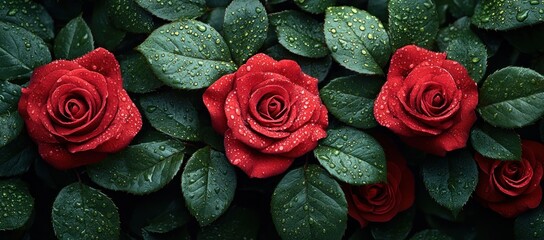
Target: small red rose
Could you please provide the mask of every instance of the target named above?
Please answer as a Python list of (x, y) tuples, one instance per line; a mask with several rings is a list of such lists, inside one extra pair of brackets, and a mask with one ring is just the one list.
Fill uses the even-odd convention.
[(203, 100), (210, 113), (212, 125), (216, 131), (224, 135), (226, 155), (230, 162), (240, 168), (251, 177), (264, 178), (282, 173), (290, 166), (294, 159), (301, 156), (315, 148), (318, 140), (326, 137), (326, 128), (328, 124), (327, 110), (320, 100), (316, 79), (303, 73), (296, 62), (289, 60), (276, 61), (265, 54), (257, 54), (251, 58), (234, 73), (223, 76), (209, 87), (203, 95)]
[(476, 83), (472, 80), (465, 68), (455, 61), (446, 60), (446, 54), (434, 52), (412, 45), (399, 48), (392, 57), (386, 83), (383, 86), (375, 102), (374, 109), (374, 116), (379, 124), (388, 128), (400, 136), (402, 140), (411, 146), (432, 154), (443, 156), (448, 152), (465, 146), (469, 135), (469, 131), (476, 119), (475, 109), (478, 101), (478, 91)]
[(359, 186), (343, 185), (343, 189), (345, 193), (348, 205), (348, 214), (359, 222), (361, 227), (365, 226), (370, 222), (388, 222), (400, 212), (408, 209), (413, 205), (415, 197), (415, 189), (414, 176), (406, 164), (406, 160), (394, 146), (393, 144), (384, 139), (379, 139), (386, 153), (387, 165), (387, 182)]
[(507, 218), (514, 217), (530, 209), (538, 207), (542, 198), (542, 188), (540, 185), (543, 173), (544, 155), (544, 145), (537, 142), (526, 140), (522, 140), (522, 159), (519, 161), (505, 161), (489, 159), (477, 153), (475, 155), (475, 159), (479, 167), (479, 181), (475, 191), (476, 195), (482, 204), (487, 207)]
[(98, 48), (80, 58), (71, 61), (65, 60), (58, 60), (35, 69), (31, 77), (28, 87), (22, 89), (22, 93), (18, 106), (19, 113), (25, 121), (28, 132), (31, 138), (37, 143), (39, 152), (42, 158), (58, 169), (68, 169), (97, 162), (105, 158), (108, 153), (116, 152), (126, 147), (141, 128), (142, 124), (141, 116), (136, 107), (122, 87), (122, 79), (119, 65), (113, 54), (102, 48)]

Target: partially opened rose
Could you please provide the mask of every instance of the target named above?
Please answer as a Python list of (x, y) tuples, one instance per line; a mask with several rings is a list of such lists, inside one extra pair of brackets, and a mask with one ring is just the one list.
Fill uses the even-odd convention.
[(434, 52), (412, 45), (399, 48), (392, 57), (386, 82), (383, 86), (375, 102), (374, 109), (374, 116), (379, 124), (388, 128), (400, 136), (406, 144), (432, 154), (443, 156), (448, 152), (465, 146), (469, 135), (469, 131), (476, 119), (475, 109), (478, 101), (478, 91), (476, 83), (472, 80), (465, 68), (457, 62), (446, 59), (446, 54)]
[(37, 68), (33, 72), (28, 87), (22, 89), (22, 93), (19, 103), (19, 112), (25, 121), (29, 135), (38, 145), (39, 152), (42, 158), (58, 169), (67, 169), (97, 162), (105, 158), (108, 153), (116, 152), (126, 147), (141, 128), (142, 122), (140, 113), (123, 88), (120, 67), (113, 54), (102, 48), (98, 48), (82, 57), (72, 61), (58, 60)]
[(223, 76), (209, 87), (203, 95), (203, 100), (209, 111), (214, 129), (224, 135), (226, 155), (232, 164), (238, 166), (251, 177), (264, 178), (282, 173), (289, 167), (295, 158), (300, 156), (315, 148), (318, 140), (327, 136), (324, 129), (328, 126), (327, 110), (320, 100), (317, 85), (317, 79), (303, 73), (296, 62), (289, 60), (276, 61), (265, 54), (257, 54), (251, 58), (234, 73)]
[(415, 187), (414, 176), (406, 164), (406, 161), (402, 155), (388, 139), (381, 137), (378, 139), (383, 147), (386, 154), (387, 166), (387, 178), (386, 182), (359, 186), (354, 186), (346, 184), (342, 187), (345, 193), (348, 205), (348, 214), (359, 222), (360, 226), (364, 227), (370, 222), (387, 222), (394, 218), (400, 212), (406, 210), (413, 205), (415, 197)]
[(522, 159), (519, 161), (505, 161), (489, 159), (477, 153), (474, 158), (478, 164), (480, 172), (478, 184), (475, 193), (482, 204), (505, 217), (513, 217), (530, 209), (538, 207), (542, 199), (542, 188), (540, 184), (543, 175), (544, 153), (544, 145), (540, 143), (528, 140), (522, 140)]

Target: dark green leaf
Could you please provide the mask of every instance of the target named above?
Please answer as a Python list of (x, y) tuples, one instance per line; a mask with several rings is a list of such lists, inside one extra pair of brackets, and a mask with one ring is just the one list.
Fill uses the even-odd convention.
[(243, 64), (250, 56), (254, 55), (263, 44), (266, 38), (268, 29), (268, 18), (265, 7), (257, 0), (233, 0), (225, 10), (224, 23), (223, 27), (224, 35), (233, 57), (234, 61), (239, 65)]
[(470, 137), (472, 145), (477, 152), (486, 157), (494, 159), (505, 160), (520, 160), (522, 152), (521, 145), (521, 141), (519, 135), (515, 131), (493, 127), (486, 124), (482, 126), (476, 126), (472, 129)]
[(51, 62), (51, 55), (44, 41), (36, 35), (22, 28), (12, 25), (12, 24), (0, 22), (0, 81), (29, 76), (34, 68), (45, 64)]
[(475, 82), (479, 82), (482, 78), (485, 73), (485, 70), (487, 66), (487, 52), (484, 44), (480, 42), (474, 42), (469, 40), (465, 38), (462, 38), (451, 41), (446, 50), (448, 59), (454, 60), (458, 62), (466, 68), (469, 74)]
[(381, 22), (375, 17), (367, 13), (366, 11), (351, 7), (329, 7), (326, 12), (324, 28), (326, 43), (329, 48), (332, 52), (332, 57), (341, 65), (356, 72), (366, 74), (383, 74), (382, 68), (387, 64), (391, 50), (389, 42), (389, 38)]
[(202, 227), (213, 222), (225, 212), (233, 199), (237, 184), (235, 171), (222, 153), (212, 150), (209, 146), (196, 151), (188, 161), (182, 174), (182, 192), (188, 208), (190, 212), (197, 220)]
[(89, 177), (96, 183), (101, 186), (108, 189), (127, 192), (135, 194), (147, 194), (158, 190), (163, 187), (172, 180), (179, 170), (182, 163), (185, 151), (185, 147), (180, 142), (173, 140), (165, 140), (138, 144), (130, 146), (118, 153), (109, 156), (104, 160), (96, 164), (87, 166)]
[(451, 4), (448, 5), (450, 11), (455, 18), (460, 18), (466, 16), (471, 16), (474, 14), (474, 10), (478, 0), (451, 0)]
[(198, 114), (194, 107), (187, 97), (184, 97), (182, 93), (170, 91), (168, 92), (158, 92), (142, 96), (140, 99), (140, 103), (143, 109), (144, 114), (154, 128), (170, 136), (184, 140), (193, 141), (199, 140), (199, 127)]
[(37, 35), (45, 40), (49, 40), (53, 38), (54, 35), (53, 30), (53, 21), (49, 14), (41, 5), (29, 0), (0, 0), (0, 22), (6, 22), (23, 28)]
[(371, 136), (361, 131), (347, 127), (336, 129), (328, 129), (326, 138), (320, 141), (318, 147), (313, 151), (322, 166), (331, 174), (342, 181), (355, 185), (370, 184), (385, 181), (387, 176), (386, 169), (386, 161), (384, 151), (378, 142)]
[(66, 239), (118, 239), (120, 234), (120, 223), (118, 211), (113, 201), (100, 191), (80, 183), (74, 183), (63, 188), (57, 196), (53, 204), (52, 217), (53, 227), (55, 231), (55, 235), (61, 240)]
[(470, 20), (465, 17), (458, 20), (449, 26), (443, 29), (438, 33), (437, 40), (438, 45), (441, 51), (446, 51), (448, 54), (448, 58), (459, 62), (467, 69), (470, 75), (477, 83), (481, 81), (487, 66), (487, 53), (486, 48), (477, 35), (470, 30)]
[(55, 39), (54, 49), (54, 53), (57, 59), (74, 59), (83, 55), (93, 50), (94, 48), (94, 42), (92, 33), (88, 26), (85, 22), (80, 16), (71, 20), (66, 26), (61, 29)]
[(172, 192), (170, 187), (168, 187), (156, 193), (153, 193), (147, 197), (143, 197), (142, 201), (138, 201), (136, 207), (131, 211), (132, 215), (129, 222), (130, 229), (132, 233), (139, 234), (144, 230), (148, 233), (165, 233), (173, 231), (185, 225), (190, 219), (190, 215), (185, 206), (181, 192), (179, 191)]
[(544, 4), (541, 4), (539, 0), (529, 0), (525, 1), (511, 0), (482, 0), (476, 7), (474, 14), (472, 18), (472, 23), (481, 28), (495, 30), (507, 30), (535, 24), (544, 21)]
[(273, 58), (277, 60), (288, 59), (296, 61), (300, 66), (303, 72), (313, 77), (317, 78), (320, 82), (324, 80), (328, 73), (332, 63), (332, 59), (329, 55), (323, 58), (317, 58), (319, 59), (312, 58), (308, 58), (297, 55), (290, 52), (278, 44), (266, 50), (266, 53)]
[(19, 98), (21, 94), (21, 88), (17, 85), (7, 82), (0, 82), (0, 147), (3, 147), (18, 136), (22, 130), (23, 126), (23, 120), (18, 113), (18, 106)]
[(438, 230), (434, 229), (426, 229), (415, 234), (409, 239), (412, 240), (453, 240), (453, 238), (448, 235), (445, 234)]
[(24, 173), (28, 171), (32, 162), (36, 159), (37, 155), (36, 147), (31, 143), (26, 134), (20, 134), (18, 137), (6, 145), (0, 148), (0, 177), (7, 177), (17, 175)]
[(202, 228), (197, 237), (198, 240), (235, 239), (258, 239), (259, 221), (259, 216), (256, 210), (238, 207), (233, 206), (220, 218), (215, 222)]
[(479, 93), (479, 102), (478, 111), (485, 121), (494, 126), (509, 128), (523, 127), (536, 121), (544, 115), (544, 77), (533, 70), (527, 68), (515, 67), (506, 67), (491, 74), (485, 81)]
[(212, 8), (216, 8), (223, 7), (223, 8), (227, 7), (231, 0), (206, 0), (206, 6)]
[(0, 217), (0, 231), (17, 229), (20, 228), (26, 224), (31, 216), (34, 205), (34, 200), (27, 188), (27, 186), (20, 180), (10, 179), (12, 180), (0, 180), (0, 213), (2, 214)]
[(182, 205), (182, 201), (172, 201), (163, 207), (163, 211), (161, 212), (153, 218), (148, 220), (148, 225), (144, 227), (144, 230), (148, 232), (159, 233), (166, 233), (171, 231), (184, 225), (189, 219), (189, 214), (185, 208), (186, 207)]
[(544, 141), (544, 119), (541, 119), (540, 122), (539, 126), (541, 127), (539, 127), (540, 131), (540, 139), (543, 143)]
[(154, 0), (135, 0), (140, 6), (150, 12), (154, 15), (160, 18), (167, 20), (174, 21), (183, 18), (195, 18), (200, 16), (204, 13), (205, 9), (205, 0), (182, 0), (170, 1), (166, 2)]
[(101, 46), (111, 51), (115, 49), (121, 42), (125, 36), (125, 31), (115, 28), (107, 13), (106, 1), (98, 1), (95, 5), (92, 14), (91, 21), (89, 26), (92, 32), (95, 42), (97, 46)]
[(312, 18), (312, 17), (297, 11), (289, 10), (270, 15), (270, 20), (275, 29), (278, 36), (278, 40), (280, 44), (293, 53), (303, 56), (313, 58), (318, 58), (323, 57), (329, 54), (325, 41), (323, 30), (323, 24)]
[(413, 223), (415, 214), (414, 207), (408, 210), (398, 214), (391, 220), (387, 222), (383, 223), (374, 223), (371, 227), (371, 232), (375, 240), (401, 240), (406, 239), (412, 228)]
[(515, 219), (514, 226), (515, 238), (519, 240), (540, 239), (544, 239), (544, 205), (542, 202), (539, 207), (522, 214)]
[(299, 6), (302, 10), (315, 14), (323, 13), (329, 7), (335, 5), (336, 1), (337, 0), (294, 0), (295, 4)]
[(399, 48), (407, 45), (414, 44), (426, 48), (431, 48), (438, 31), (439, 24), (436, 6), (432, 0), (389, 0), (388, 6), (389, 12), (389, 32), (391, 39), (391, 44), (393, 48)]
[(271, 209), (272, 219), (277, 231), (282, 239), (316, 240), (323, 239), (339, 239), (343, 236), (347, 223), (347, 202), (339, 184), (333, 179), (321, 168), (317, 165), (310, 164), (302, 168), (295, 169), (286, 174), (276, 187), (272, 196), (271, 203)]
[(165, 233), (156, 233), (150, 232), (144, 229), (142, 231), (142, 235), (144, 240), (191, 240), (191, 236), (187, 226), (183, 226), (185, 227), (178, 228), (172, 231)]
[(442, 206), (448, 208), (455, 216), (462, 209), (475, 189), (478, 179), (478, 170), (476, 164), (471, 155), (467, 150), (460, 150), (458, 151), (450, 152), (446, 157), (440, 158), (429, 159), (421, 166), (423, 179), (426, 188), (433, 199)]
[(320, 90), (320, 97), (330, 113), (341, 121), (351, 126), (359, 128), (371, 128), (377, 126), (377, 122), (375, 121), (373, 112), (374, 100), (378, 94), (383, 84), (383, 79), (372, 77), (367, 77), (360, 75), (352, 75), (331, 80), (327, 85)]
[(236, 66), (232, 62), (227, 45), (217, 31), (208, 25), (194, 20), (182, 20), (182, 21), (164, 25), (153, 32), (137, 49), (145, 56), (156, 76), (166, 84), (174, 88), (189, 89), (196, 89), (203, 88), (208, 86), (222, 76), (235, 70)]
[(129, 32), (140, 33), (149, 33), (155, 28), (155, 24), (153, 20), (153, 16), (148, 12), (142, 8), (137, 4), (135, 0), (106, 0), (107, 10), (107, 14), (109, 15), (110, 19), (116, 27), (124, 30)]
[(145, 93), (153, 91), (162, 86), (163, 84), (153, 73), (148, 63), (145, 58), (140, 54), (131, 54), (123, 58), (119, 61), (121, 69), (123, 80), (123, 86), (128, 92), (141, 93)]
[(219, 32), (223, 32), (223, 27), (225, 14), (226, 8), (222, 7), (217, 7), (219, 8), (215, 8), (208, 13), (202, 17), (206, 20), (204, 22), (211, 26), (216, 30)]
[(369, 0), (368, 3), (367, 10), (370, 14), (375, 16), (381, 21), (385, 23), (387, 23), (388, 19), (388, 8), (387, 10), (389, 0)]
[(532, 54), (535, 52), (544, 52), (544, 44), (541, 43), (544, 41), (544, 24), (539, 24), (534, 26), (530, 26), (513, 30), (506, 32), (502, 35), (508, 42), (521, 52), (524, 53)]

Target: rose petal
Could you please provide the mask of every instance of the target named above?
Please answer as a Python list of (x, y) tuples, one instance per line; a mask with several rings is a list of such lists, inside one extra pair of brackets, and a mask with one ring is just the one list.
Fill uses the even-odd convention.
[(535, 191), (529, 194), (519, 196), (516, 198), (511, 199), (511, 201), (492, 203), (487, 203), (487, 206), (504, 217), (507, 218), (511, 218), (516, 216), (528, 210), (529, 209), (533, 209), (539, 206), (542, 199), (542, 188), (539, 186)]
[(224, 142), (226, 151), (226, 155), (230, 162), (244, 171), (249, 177), (256, 178), (265, 178), (277, 175), (283, 173), (292, 163), (294, 159), (292, 158), (283, 157), (276, 155), (262, 154), (248, 147), (244, 144), (236, 139), (230, 129), (225, 132), (225, 137)]
[(290, 157), (295, 158), (300, 156), (315, 148), (318, 140), (326, 137), (326, 132), (319, 126), (315, 124), (308, 124), (303, 126), (285, 138), (275, 142), (265, 148), (259, 150), (263, 153), (268, 154), (279, 154), (286, 157)]
[(387, 77), (389, 82), (389, 78), (394, 78), (398, 77), (405, 78), (412, 70), (416, 66), (417, 66), (423, 62), (427, 62), (431, 65), (437, 66), (441, 66), (446, 57), (446, 53), (441, 53), (433, 52), (417, 46), (413, 45), (409, 45), (403, 47), (396, 50), (391, 59), (390, 65)]
[(92, 51), (86, 54), (81, 57), (74, 60), (74, 62), (91, 71), (97, 72), (104, 76), (107, 80), (108, 84), (114, 85), (118, 88), (122, 88), (122, 80), (120, 68), (119, 64), (115, 57), (112, 53), (107, 50), (103, 48), (97, 48)]
[(206, 89), (203, 95), (203, 101), (208, 110), (210, 114), (212, 126), (218, 133), (223, 134), (228, 128), (226, 120), (225, 111), (225, 101), (233, 86), (234, 78), (235, 74), (227, 74), (219, 79)]
[(98, 162), (105, 158), (108, 155), (104, 153), (92, 152), (69, 153), (62, 145), (57, 144), (39, 143), (38, 146), (38, 150), (42, 158), (54, 167), (60, 170), (64, 170)]

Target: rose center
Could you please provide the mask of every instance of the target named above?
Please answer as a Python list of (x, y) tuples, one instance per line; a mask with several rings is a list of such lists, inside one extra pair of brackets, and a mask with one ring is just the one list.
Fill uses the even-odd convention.
[(284, 99), (280, 96), (275, 95), (273, 96), (265, 96), (265, 98), (259, 102), (258, 106), (258, 110), (262, 117), (264, 118), (273, 120), (281, 118), (286, 111), (285, 110), (285, 103)]
[(441, 106), (444, 102), (444, 96), (443, 98), (442, 94), (436, 93), (432, 99), (432, 105), (437, 107)]
[(66, 101), (64, 109), (65, 114), (68, 119), (72, 119), (73, 120), (81, 118), (86, 112), (88, 108), (87, 104), (82, 100), (77, 97), (73, 97)]

